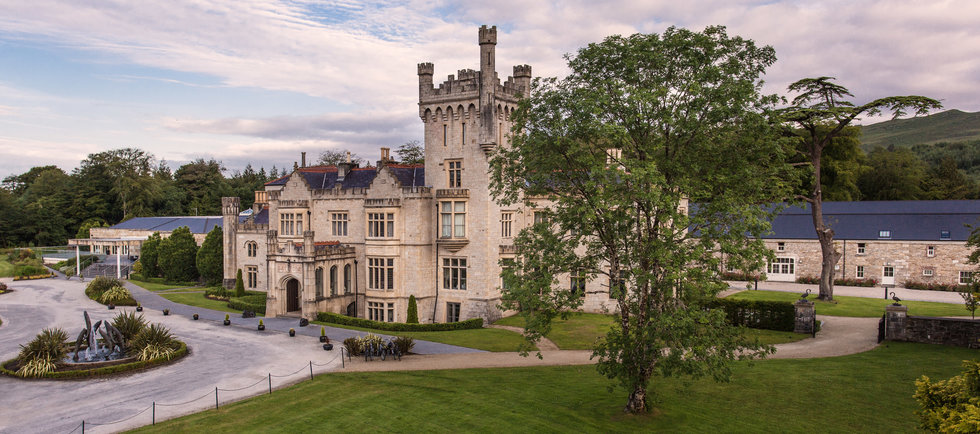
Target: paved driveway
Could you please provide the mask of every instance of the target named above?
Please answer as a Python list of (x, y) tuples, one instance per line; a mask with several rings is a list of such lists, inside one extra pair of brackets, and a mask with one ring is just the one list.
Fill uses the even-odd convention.
[[(340, 368), (339, 351), (324, 352), (315, 337), (301, 335), (290, 339), (286, 334), (241, 327), (225, 327), (214, 321), (195, 321), (180, 315), (163, 316), (159, 310), (147, 308), (144, 314), (148, 321), (162, 323), (191, 348), (190, 355), (171, 365), (113, 378), (67, 381), (38, 380), (30, 381), (0, 376), (0, 433), (70, 432), (86, 419), (86, 432), (112, 432), (149, 424), (152, 411), (147, 411), (125, 422), (106, 426), (93, 426), (94, 423), (110, 422), (129, 417), (148, 408), (155, 400), (157, 420), (214, 407), (214, 388), (231, 389), (257, 384), (242, 391), (218, 393), (221, 403), (269, 391), (268, 378), (271, 373), (273, 388), (308, 379), (310, 362), (314, 363), (314, 373), (320, 373)], [(74, 338), (83, 326), (82, 312), (87, 310), (94, 321), (111, 318), (119, 310), (111, 311), (84, 296), (82, 283), (57, 279), (16, 282), (3, 279), (15, 292), (0, 295), (0, 359), (7, 360), (16, 356), (20, 344), (26, 343), (44, 327), (62, 327)], [(196, 398), (200, 399), (185, 405), (165, 406), (159, 404), (187, 402)]]

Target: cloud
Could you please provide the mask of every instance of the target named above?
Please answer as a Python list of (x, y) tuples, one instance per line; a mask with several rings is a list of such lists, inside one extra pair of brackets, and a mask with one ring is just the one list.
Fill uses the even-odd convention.
[(382, 138), (391, 138), (403, 135), (419, 123), (417, 116), (410, 114), (379, 112), (367, 113), (332, 113), (315, 116), (283, 116), (260, 119), (230, 118), (211, 120), (167, 120), (163, 122), (164, 126), (174, 131), (193, 133), (219, 134), (248, 136), (271, 139), (326, 140), (339, 140), (337, 139), (375, 141)]

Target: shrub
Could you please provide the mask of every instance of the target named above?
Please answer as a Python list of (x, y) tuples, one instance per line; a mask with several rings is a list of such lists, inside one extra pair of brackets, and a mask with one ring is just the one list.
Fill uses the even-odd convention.
[(215, 226), (207, 235), (196, 255), (196, 267), (199, 274), (207, 284), (216, 284), (221, 282), (223, 275), (223, 234), (221, 226)]
[(722, 299), (712, 299), (705, 304), (707, 308), (719, 308), (724, 310), (730, 324), (738, 326), (746, 326), (752, 328), (765, 329), (781, 331), (793, 331), (795, 327), (795, 308), (792, 302)]
[(796, 283), (807, 284), (820, 284), (820, 278), (817, 276), (800, 276), (796, 278)]
[(22, 363), (26, 363), (33, 359), (46, 359), (59, 364), (67, 355), (65, 344), (68, 338), (67, 334), (63, 329), (57, 328), (53, 329), (44, 329), (31, 341), (27, 345), (22, 345), (19, 353), (18, 358)]
[(414, 346), (414, 338), (410, 337), (395, 337), (392, 341), (395, 346), (403, 355), (410, 353)]
[[(872, 287), (877, 285), (878, 281), (873, 278), (865, 278), (861, 279), (849, 278), (844, 279), (834, 279), (834, 285), (849, 286)], [(817, 276), (801, 276), (796, 279), (796, 283), (819, 285), (821, 279)]]
[(483, 328), (483, 318), (475, 318), (460, 322), (446, 323), (421, 324), (394, 323), (374, 321), (346, 316), (329, 312), (319, 312), (317, 315), (317, 320), (322, 322), (368, 328), (377, 330), (398, 331), (444, 331)]
[(24, 277), (43, 275), (49, 274), (48, 270), (44, 266), (28, 265), (21, 265), (16, 267), (15, 272), (14, 271), (15, 276)]
[(138, 356), (140, 361), (145, 361), (160, 358), (170, 359), (174, 355), (179, 347), (179, 343), (165, 326), (158, 324), (153, 324), (144, 329), (134, 337), (131, 343), (131, 348)]
[(948, 284), (945, 284), (937, 282), (928, 282), (930, 283), (908, 280), (903, 283), (903, 287), (911, 289), (939, 291), (952, 292), (962, 292), (968, 290), (968, 285), (960, 285), (952, 283)]
[(112, 326), (119, 330), (126, 342), (131, 342), (133, 338), (137, 335), (146, 327), (147, 323), (142, 314), (138, 314), (135, 312), (121, 312), (112, 319)]
[(114, 286), (100, 295), (98, 302), (105, 304), (125, 304), (128, 300), (133, 300), (130, 292), (125, 287), (118, 285), (119, 286)]
[(922, 409), (917, 411), (922, 428), (936, 432), (980, 432), (980, 361), (963, 361), (964, 372), (960, 376), (956, 376), (944, 381), (931, 382), (925, 375), (915, 382), (916, 388), (915, 397)]
[(244, 286), (242, 275), (242, 270), (238, 269), (236, 274), (235, 291), (236, 296), (239, 297), (243, 296), (245, 291)]
[[(96, 298), (106, 291), (116, 286), (120, 286), (122, 284), (117, 279), (105, 276), (97, 276), (87, 284), (85, 292), (91, 298)], [(94, 293), (95, 297), (92, 297)]]
[(198, 247), (188, 227), (183, 226), (174, 230), (169, 237), (161, 241), (159, 251), (158, 265), (165, 279), (169, 281), (185, 281), (197, 279), (198, 275), (196, 264), (196, 256)]
[(24, 377), (42, 377), (43, 375), (53, 371), (56, 369), (56, 364), (50, 359), (42, 357), (34, 358), (22, 363), (20, 367), (16, 373)]
[(140, 262), (144, 272), (140, 273), (151, 278), (160, 276), (159, 261), (159, 250), (162, 240), (159, 232), (155, 232), (142, 243), (140, 254)]
[(352, 337), (350, 338), (344, 339), (343, 344), (349, 355), (354, 356), (358, 356), (363, 354), (363, 348), (360, 340), (356, 337)]
[(3, 292), (7, 290), (8, 288), (8, 287), (5, 283), (1, 282), (0, 283), (0, 292)]
[(230, 291), (222, 287), (218, 286), (216, 287), (210, 287), (205, 290), (205, 297), (207, 298), (225, 301), (229, 301)]
[(765, 278), (756, 273), (751, 273), (740, 271), (728, 271), (720, 273), (723, 280), (740, 281), (748, 281), (765, 280)]
[(260, 314), (265, 314), (266, 306), (266, 293), (260, 293), (258, 294), (247, 294), (241, 297), (230, 297), (228, 300), (227, 306), (233, 309), (242, 311), (246, 310), (250, 310)]
[(418, 324), (418, 314), (417, 303), (416, 299), (414, 295), (410, 295), (408, 302), (408, 309), (406, 323), (413, 324)]

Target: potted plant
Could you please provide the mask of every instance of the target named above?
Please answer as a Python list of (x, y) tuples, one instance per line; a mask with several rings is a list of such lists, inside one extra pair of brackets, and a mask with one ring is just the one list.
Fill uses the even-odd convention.
[(261, 321), (260, 319), (258, 326), (258, 330), (261, 331), (265, 330), (265, 326), (262, 319)]
[(319, 340), (322, 343), (329, 343), (329, 339), (325, 334), (325, 327), (321, 326), (321, 334)]
[(143, 306), (142, 308), (141, 303), (137, 303), (136, 311), (138, 312), (142, 312), (143, 310)]
[(230, 318), (229, 314), (226, 314), (225, 317), (223, 324), (226, 326), (228, 326), (231, 324), (230, 319)]
[(289, 335), (290, 337), (294, 337), (295, 335), (295, 330), (294, 328), (290, 328), (289, 331)]
[(107, 306), (109, 310), (113, 310), (115, 309), (115, 305), (111, 303), (107, 305)]
[(197, 320), (199, 319), (199, 315), (196, 313), (194, 314), (193, 315), (193, 320)]
[(170, 312), (169, 309), (163, 309), (163, 311), (162, 311), (164, 316), (168, 316)]
[(324, 345), (323, 343), (323, 349), (326, 351), (331, 351), (333, 348), (333, 344), (329, 343), (325, 343)]

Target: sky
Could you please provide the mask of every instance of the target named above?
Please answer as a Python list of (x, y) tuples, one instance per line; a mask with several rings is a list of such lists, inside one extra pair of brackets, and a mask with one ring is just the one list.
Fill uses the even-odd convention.
[(89, 154), (126, 147), (141, 147), (173, 168), (198, 158), (221, 160), (229, 175), (245, 166), (290, 168), (304, 150), (310, 161), (325, 150), (349, 150), (371, 161), (378, 160), (381, 146), (394, 148), (423, 136), (418, 113), (417, 62), (434, 62), (436, 84), (460, 69), (478, 69), (477, 28), (484, 24), (498, 26), (497, 65), (502, 79), (512, 73), (512, 65), (531, 64), (535, 76), (565, 76), (565, 54), (614, 34), (659, 33), (671, 26), (700, 30), (709, 25), (725, 25), (729, 32), (774, 47), (778, 60), (765, 74), (765, 91), (784, 95), (789, 84), (803, 77), (832, 76), (851, 90), (857, 104), (890, 95), (923, 95), (941, 100), (946, 108), (980, 112), (980, 1), (841, 0), (541, 1), (532, 0), (450, 1), (167, 0), (159, 1), (0, 0), (0, 178), (21, 173), (35, 166), (54, 164), (70, 173)]

